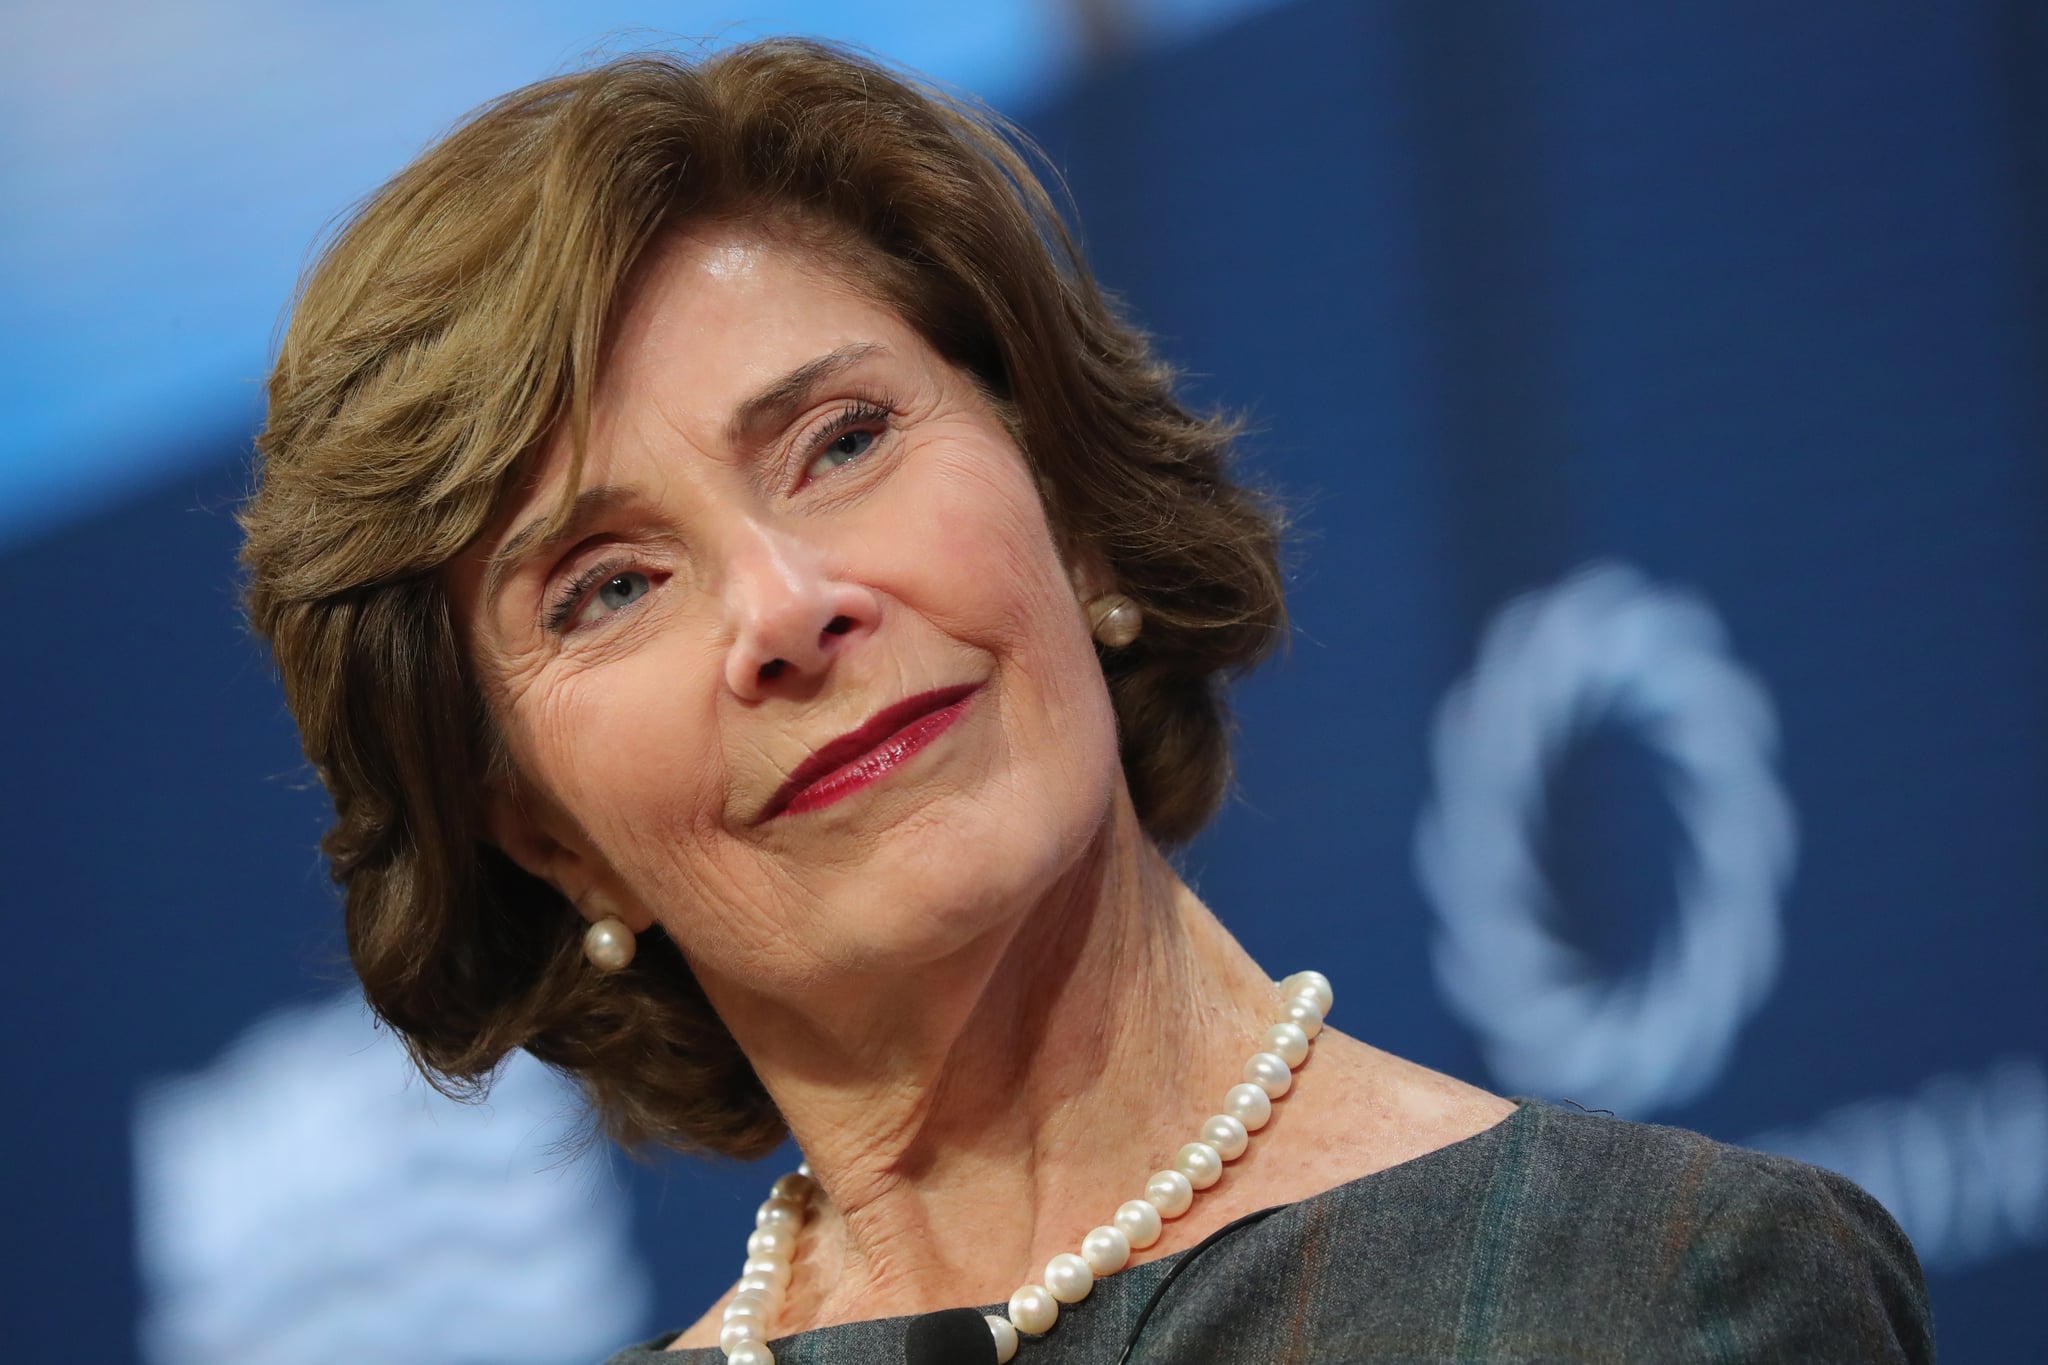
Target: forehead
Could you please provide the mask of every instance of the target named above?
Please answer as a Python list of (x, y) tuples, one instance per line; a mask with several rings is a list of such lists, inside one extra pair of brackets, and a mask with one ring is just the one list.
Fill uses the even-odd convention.
[[(845, 253), (804, 244), (791, 234), (741, 224), (700, 227), (668, 234), (652, 245), (629, 279), (608, 335), (593, 386), (586, 453), (575, 482), (582, 487), (609, 477), (608, 467), (624, 453), (677, 436), (704, 454), (721, 455), (730, 426), (747, 400), (824, 355), (861, 350), (926, 367), (937, 358), (896, 311), (863, 287)], [(544, 444), (505, 510), (507, 516), (568, 496), (574, 440), (565, 429)]]
[(823, 353), (867, 342), (910, 356), (921, 351), (914, 333), (895, 311), (862, 288), (844, 255), (801, 244), (789, 236), (742, 225), (707, 227), (671, 234), (656, 243), (632, 275), (602, 361), (595, 397), (599, 412), (616, 420), (620, 408), (639, 402), (655, 403), (679, 419), (726, 421), (735, 403)]

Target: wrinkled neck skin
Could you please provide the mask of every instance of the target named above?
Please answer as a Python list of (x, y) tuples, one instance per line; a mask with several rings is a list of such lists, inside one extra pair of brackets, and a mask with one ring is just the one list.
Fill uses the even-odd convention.
[[(1280, 1000), (1275, 986), (1160, 856), (1120, 791), (1110, 816), (1078, 861), (1037, 904), (1022, 907), (997, 930), (909, 979), (860, 981), (792, 1013), (706, 981), (706, 988), (787, 1120), (823, 1189), (799, 1242), (795, 1276), (776, 1332), (1003, 1299), (1133, 1197), (1218, 1108)], [(1192, 1214), (1132, 1263), (1166, 1253), (1208, 1229)]]

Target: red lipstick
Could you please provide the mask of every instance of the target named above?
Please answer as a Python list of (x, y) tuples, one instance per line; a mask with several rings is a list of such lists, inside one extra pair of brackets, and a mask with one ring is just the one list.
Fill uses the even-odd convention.
[(797, 766), (756, 818), (756, 825), (782, 815), (820, 809), (890, 774), (950, 727), (965, 710), (978, 685), (963, 685), (926, 691), (884, 708), (859, 727), (823, 745)]

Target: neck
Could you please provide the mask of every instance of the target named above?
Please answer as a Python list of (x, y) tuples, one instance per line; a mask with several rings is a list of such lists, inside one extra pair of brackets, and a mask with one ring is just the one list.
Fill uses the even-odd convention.
[[(824, 1192), (805, 1236), (784, 1329), (1001, 1299), (1143, 1188), (1235, 1083), (1277, 1000), (1272, 983), (1162, 859), (1124, 800), (1098, 840), (1050, 893), (947, 961), (920, 969), (912, 980), (864, 982), (802, 1012), (728, 1013), (728, 1021), (792, 1129)], [(1175, 1248), (1170, 1237), (1148, 1255)]]

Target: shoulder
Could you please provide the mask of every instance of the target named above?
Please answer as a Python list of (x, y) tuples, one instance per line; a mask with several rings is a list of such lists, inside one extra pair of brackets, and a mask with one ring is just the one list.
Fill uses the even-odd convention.
[(1926, 1296), (1912, 1248), (1885, 1211), (1851, 1182), (1812, 1167), (1719, 1143), (1699, 1134), (1522, 1101), (1503, 1121), (1285, 1208), (1221, 1244), (1153, 1326), (1156, 1358), (1182, 1361), (1396, 1359), (1694, 1362), (1920, 1362), (1934, 1359)]
[(1843, 1176), (1805, 1163), (1725, 1143), (1686, 1129), (1628, 1121), (1537, 1101), (1523, 1101), (1518, 1123), (1505, 1126), (1502, 1159), (1502, 1177), (1538, 1200), (1570, 1196), (1571, 1207), (1603, 1206), (1666, 1226), (1678, 1243), (1691, 1243), (1706, 1235), (1731, 1236), (1745, 1229), (1791, 1233), (1826, 1232), (1828, 1244), (1844, 1254), (1862, 1252), (1907, 1264), (1918, 1274), (1918, 1262), (1902, 1230), (1876, 1200)]
[(1519, 1233), (1553, 1241), (1569, 1229), (1568, 1247), (1612, 1271), (1626, 1261), (1655, 1312), (1646, 1326), (1662, 1343), (1651, 1354), (1684, 1359), (1932, 1360), (1931, 1320), (1919, 1262), (1904, 1232), (1876, 1200), (1847, 1179), (1814, 1166), (1722, 1143), (1692, 1132), (1537, 1104), (1522, 1126), (1519, 1156), (1504, 1154), (1499, 1174), (1537, 1225)]

